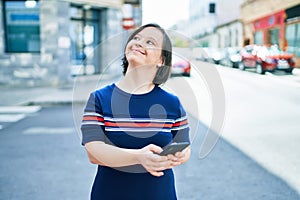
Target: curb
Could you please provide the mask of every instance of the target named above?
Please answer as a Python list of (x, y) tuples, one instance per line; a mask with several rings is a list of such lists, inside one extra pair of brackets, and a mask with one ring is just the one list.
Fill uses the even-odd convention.
[(21, 104), (21, 106), (40, 106), (44, 107), (55, 106), (74, 105), (77, 105), (84, 104), (87, 102), (82, 100), (83, 101), (32, 101), (26, 102)]

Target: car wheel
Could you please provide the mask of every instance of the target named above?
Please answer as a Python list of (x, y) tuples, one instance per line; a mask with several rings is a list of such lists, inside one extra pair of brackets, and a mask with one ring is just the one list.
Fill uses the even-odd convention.
[(238, 64), (238, 68), (241, 70), (245, 70), (245, 66), (244, 66), (243, 62), (241, 62)]
[(264, 74), (265, 72), (261, 64), (262, 63), (257, 63), (256, 66), (256, 73), (260, 74)]
[(237, 62), (232, 62), (232, 68), (238, 68), (239, 67), (239, 63)]
[(293, 69), (294, 68), (288, 68), (290, 69), (286, 69), (285, 72), (288, 73), (292, 73)]
[(186, 77), (190, 77), (190, 73), (183, 73), (182, 76)]

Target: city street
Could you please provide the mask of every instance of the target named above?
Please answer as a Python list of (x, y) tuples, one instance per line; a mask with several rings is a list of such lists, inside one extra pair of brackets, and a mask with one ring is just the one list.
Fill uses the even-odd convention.
[[(222, 81), (225, 94), (225, 119), (219, 140), (209, 153), (203, 158), (199, 156), (199, 151), (212, 120), (212, 108), (215, 106), (210, 104), (209, 92), (203, 80), (205, 68), (214, 67), (210, 64), (194, 61), (194, 66), (191, 77), (174, 77), (164, 87), (178, 94), (189, 115), (192, 131), (192, 155), (189, 162), (175, 169), (177, 187), (179, 199), (187, 200), (210, 199), (265, 199), (272, 200), (299, 199), (300, 184), (299, 137), (299, 126), (297, 120), (300, 116), (300, 110), (296, 109), (300, 98), (298, 77), (283, 78), (268, 74), (263, 76), (247, 71), (246, 72), (220, 66), (216, 66)], [(77, 200), (89, 199), (89, 194), (96, 166), (89, 164), (74, 124), (73, 112), (78, 113), (83, 105), (79, 105), (72, 113), (72, 105), (37, 107), (24, 108), (22, 117), (18, 120), (4, 123), (3, 127), (0, 131), (0, 152), (2, 160), (0, 166), (0, 199), (8, 200), (50, 199)]]
[[(300, 18), (300, 0), (273, 1), (269, 0), (206, 1), (190, 0), (127, 0), (1, 0), (0, 7), (0, 200), (89, 200), (93, 182), (99, 166), (90, 163), (85, 148), (82, 144), (81, 123), (87, 126), (104, 123), (108, 135), (113, 130), (116, 136), (126, 130), (146, 134), (150, 131), (185, 131), (189, 125), (190, 134), (191, 158), (184, 164), (174, 168), (176, 189), (179, 200), (300, 200)], [(94, 113), (93, 105), (83, 113), (91, 92), (113, 83), (130, 93), (142, 94), (151, 89), (153, 83), (174, 94), (177, 98), (153, 91), (147, 100), (154, 102), (161, 97), (166, 106), (154, 105), (149, 108), (150, 119), (142, 117), (148, 110), (146, 105), (137, 103), (127, 108), (123, 101), (116, 106), (123, 111), (134, 110), (129, 119), (120, 114), (115, 119), (115, 110), (108, 107), (114, 102), (96, 99), (95, 106), (103, 112), (104, 117)], [(100, 98), (110, 98), (109, 94), (104, 91)], [(120, 144), (127, 141), (114, 137)], [(157, 167), (148, 162), (149, 169)], [(165, 82), (169, 72), (170, 79)], [(115, 185), (109, 188), (119, 188)]]
[[(221, 133), (221, 137), (246, 155), (251, 158), (270, 173), (276, 175), (300, 193), (300, 164), (299, 160), (300, 154), (299, 144), (300, 142), (298, 117), (300, 117), (299, 103), (300, 99), (299, 91), (300, 87), (300, 74), (296, 73), (293, 75), (285, 74), (281, 72), (269, 73), (263, 76), (251, 71), (242, 71), (218, 65), (215, 65), (221, 77), (226, 97), (226, 107), (225, 120)], [(193, 61), (194, 67), (194, 72), (190, 79), (185, 79), (194, 90), (201, 102), (196, 107), (188, 102), (185, 104), (190, 113), (198, 114), (198, 118), (206, 124), (210, 123), (212, 116), (212, 111), (213, 105), (209, 108), (204, 109), (209, 103), (209, 96), (208, 87), (203, 86), (203, 80), (199, 83), (201, 79), (201, 75), (205, 74), (205, 68), (214, 67), (211, 64)], [(187, 99), (188, 94), (183, 87), (180, 91), (182, 99)], [(201, 142), (197, 147), (199, 150)], [(201, 115), (202, 110), (205, 114)], [(219, 146), (217, 145), (213, 152)], [(196, 85), (198, 85), (198, 91)]]

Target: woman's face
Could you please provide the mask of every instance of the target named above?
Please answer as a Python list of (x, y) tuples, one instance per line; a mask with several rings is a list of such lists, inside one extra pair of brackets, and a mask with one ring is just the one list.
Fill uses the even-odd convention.
[(162, 62), (161, 55), (163, 43), (163, 35), (161, 31), (154, 27), (147, 27), (134, 36), (132, 40), (127, 44), (125, 51), (126, 57), (129, 64), (129, 66), (137, 66), (154, 65), (163, 64)]

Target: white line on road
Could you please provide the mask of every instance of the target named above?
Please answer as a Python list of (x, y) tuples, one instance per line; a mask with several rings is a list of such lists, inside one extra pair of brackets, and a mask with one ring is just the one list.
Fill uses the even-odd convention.
[(0, 106), (0, 113), (34, 113), (40, 110), (41, 108), (41, 106)]
[(27, 115), (24, 114), (1, 114), (0, 117), (0, 122), (8, 122), (6, 123), (16, 122), (22, 119)]
[(27, 129), (22, 133), (25, 135), (31, 135), (48, 134), (56, 135), (63, 134), (70, 134), (75, 132), (75, 129), (72, 127), (58, 127), (54, 128), (48, 127), (32, 127)]

